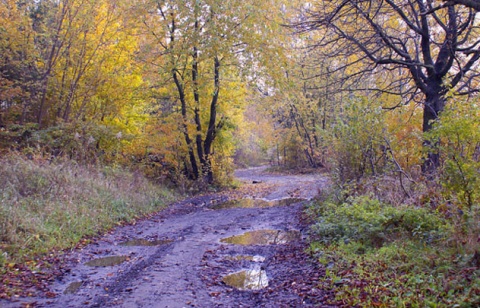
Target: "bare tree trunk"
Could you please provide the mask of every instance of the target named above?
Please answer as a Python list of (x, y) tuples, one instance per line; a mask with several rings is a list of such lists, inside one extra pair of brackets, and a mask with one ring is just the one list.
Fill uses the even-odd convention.
[(41, 87), (40, 104), (37, 116), (37, 122), (41, 128), (44, 124), (45, 117), (48, 113), (49, 106), (47, 104), (47, 94), (50, 77), (52, 71), (64, 42), (60, 40), (60, 33), (62, 29), (68, 9), (67, 5), (62, 6), (62, 11), (60, 15), (53, 39), (53, 40), (48, 56), (46, 70), (41, 79)]
[[(172, 67), (172, 76), (178, 91), (179, 97), (181, 104), (182, 124), (184, 137), (188, 150), (188, 154), (190, 162), (192, 169), (192, 173), (188, 172), (187, 176), (192, 179), (198, 179), (199, 175), (199, 171), (197, 163), (192, 144), (192, 141), (189, 135), (188, 130), (187, 105), (184, 88), (178, 77), (176, 69)], [(172, 48), (175, 41), (175, 34), (176, 28), (175, 17), (173, 13), (171, 13), (171, 20), (170, 37)], [(159, 5), (159, 10), (163, 13)], [(174, 63), (173, 59), (171, 63)], [(164, 16), (165, 20), (167, 18)]]
[(211, 153), (212, 145), (216, 136), (218, 130), (221, 129), (222, 122), (216, 124), (217, 110), (217, 104), (219, 95), (220, 85), (220, 61), (217, 56), (215, 56), (214, 63), (214, 91), (212, 99), (210, 106), (210, 117), (207, 131), (204, 144), (205, 165), (203, 166), (203, 170), (206, 175), (208, 183), (213, 183), (213, 172), (211, 164)]
[[(192, 72), (192, 77), (195, 106), (194, 109), (194, 119), (196, 126), (196, 134), (195, 138), (197, 153), (201, 165), (204, 166), (206, 163), (205, 155), (203, 149), (202, 131), (202, 127), (200, 115), (200, 96), (198, 90), (198, 50), (195, 46), (193, 51)], [(194, 24), (198, 27), (198, 21)]]
[[(427, 96), (424, 106), (423, 117), (423, 124), (422, 129), (424, 134), (430, 132), (433, 127), (433, 122), (438, 119), (440, 113), (444, 110), (445, 100), (440, 94), (435, 94), (433, 95)], [(440, 140), (432, 140), (427, 137), (424, 140), (423, 144), (425, 148), (428, 152), (426, 157), (422, 164), (422, 173), (432, 178), (434, 174), (440, 165), (440, 155), (438, 147)]]
[(197, 179), (199, 176), (199, 171), (192, 145), (192, 141), (188, 133), (187, 118), (187, 112), (185, 95), (183, 87), (178, 78), (177, 74), (174, 70), (172, 74), (178, 91), (180, 99), (181, 105), (181, 111), (183, 123), (183, 132), (184, 136), (188, 149), (188, 153), (192, 169), (192, 174), (190, 177), (193, 179)]
[[(202, 126), (200, 114), (200, 96), (198, 87), (198, 77), (199, 73), (198, 62), (198, 49), (196, 45), (193, 47), (192, 60), (192, 75), (193, 93), (195, 105), (194, 110), (194, 120), (196, 127), (196, 134), (195, 139), (197, 154), (204, 173), (204, 167), (206, 164), (206, 160), (203, 148), (202, 131)], [(194, 12), (195, 16), (194, 31), (195, 39), (198, 39), (199, 24), (198, 17), (198, 5), (196, 2)]]

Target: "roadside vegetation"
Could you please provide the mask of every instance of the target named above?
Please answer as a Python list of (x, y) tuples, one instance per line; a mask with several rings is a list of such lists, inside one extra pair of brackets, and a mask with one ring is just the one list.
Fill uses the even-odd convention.
[(479, 219), (478, 208), (475, 214), (457, 215), (447, 218), (444, 213), (433, 212), (424, 208), (406, 205), (394, 206), (382, 202), (372, 196), (362, 196), (347, 199), (340, 203), (329, 200), (311, 206), (309, 211), (316, 211), (317, 222), (312, 226), (310, 252), (323, 265), (327, 268), (325, 277), (320, 280), (320, 288), (336, 291), (335, 301), (331, 303), (347, 306), (376, 307), (477, 307), (480, 303), (480, 282), (478, 244)]
[(69, 0), (5, 0), (0, 7), (0, 270), (14, 272), (16, 264), (48, 251), (75, 246), (81, 239), (161, 208), (173, 198), (166, 185), (185, 195), (232, 187), (234, 168), (269, 163), (275, 170), (326, 171), (332, 175), (332, 189), (308, 207), (313, 222), (311, 251), (330, 268), (322, 286), (337, 289), (337, 304), (367, 306), (479, 306), (480, 216), (480, 62), (478, 14), (480, 8), (471, 1), (400, 0), (396, 1), (344, 0), (338, 5), (331, 1), (292, 1), (148, 0), (144, 1), (108, 0), (89, 1)]
[[(77, 164), (73, 161), (60, 159), (52, 161), (40, 156), (26, 157), (17, 153), (11, 153), (0, 159), (0, 237), (1, 243), (0, 274), (14, 269), (17, 263), (32, 261), (36, 257), (76, 246), (80, 241), (102, 233), (113, 227), (126, 223), (161, 209), (175, 198), (175, 194), (170, 190), (159, 185), (155, 185), (149, 181), (140, 173), (130, 172), (114, 167), (88, 167)], [(29, 264), (35, 266), (34, 262)]]
[[(327, 270), (327, 274), (320, 282), (320, 288), (335, 290), (336, 298), (332, 303), (344, 306), (377, 307), (478, 307), (480, 303), (480, 195), (479, 166), (478, 155), (480, 119), (478, 105), (473, 104), (449, 108), (441, 115), (441, 122), (435, 123), (432, 133), (433, 138), (441, 136), (441, 142), (436, 149), (441, 153), (442, 163), (435, 177), (428, 179), (415, 172), (415, 168), (400, 168), (399, 160), (403, 160), (401, 152), (391, 149), (387, 160), (372, 159), (375, 148), (381, 156), (381, 145), (388, 146), (377, 115), (374, 121), (366, 115), (356, 117), (352, 114), (337, 127), (336, 135), (332, 137), (334, 155), (330, 161), (333, 187), (308, 206), (307, 215), (312, 219), (310, 252)], [(364, 133), (351, 133), (359, 127)]]

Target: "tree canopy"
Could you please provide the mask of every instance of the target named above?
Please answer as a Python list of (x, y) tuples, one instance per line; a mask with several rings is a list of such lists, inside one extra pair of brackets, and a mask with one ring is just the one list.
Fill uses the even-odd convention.
[[(467, 96), (467, 105), (474, 101), (478, 91), (478, 61), (480, 56), (476, 1), (433, 1), (429, 0), (375, 1), (314, 1), (310, 3), (248, 0), (243, 2), (210, 0), (155, 1), (89, 1), (67, 0), (18, 1), (10, 0), (2, 3), (0, 14), (0, 47), (2, 54), (0, 77), (0, 125), (3, 129), (2, 148), (14, 148), (29, 152), (35, 149), (88, 162), (119, 163), (138, 167), (153, 178), (169, 178), (176, 183), (200, 180), (210, 184), (220, 181), (227, 182), (233, 168), (233, 160), (275, 163), (287, 167), (329, 167), (334, 153), (335, 140), (352, 133), (338, 131), (340, 127), (356, 127), (357, 113), (374, 117), (364, 120), (386, 133), (375, 138), (366, 136), (363, 154), (361, 170), (377, 173), (390, 154), (387, 149), (395, 150), (399, 169), (421, 164), (425, 173), (434, 173), (442, 164), (441, 152), (442, 136), (432, 138), (430, 134), (446, 106)], [(374, 124), (378, 120), (384, 124), (381, 129)]]
[[(478, 91), (478, 73), (475, 69), (480, 56), (475, 10), (448, 2), (444, 5), (434, 6), (434, 1), (413, 0), (397, 1), (366, 1), (342, 1), (339, 5), (328, 2), (319, 2), (311, 8), (307, 9), (296, 24), (298, 31), (305, 33), (317, 31), (321, 33), (319, 39), (312, 42), (311, 46), (321, 50), (324, 57), (336, 58), (337, 63), (332, 70), (344, 72), (343, 80), (347, 82), (350, 90), (358, 89), (384, 92), (401, 95), (404, 103), (413, 100), (423, 103), (423, 132), (431, 131), (433, 122), (443, 110), (447, 93), (462, 94), (472, 94)], [(439, 166), (439, 156), (432, 152), (424, 165), (425, 170), (432, 170)]]

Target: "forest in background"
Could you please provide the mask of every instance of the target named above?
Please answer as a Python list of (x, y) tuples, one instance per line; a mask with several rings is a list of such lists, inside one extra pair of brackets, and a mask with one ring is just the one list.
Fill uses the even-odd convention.
[[(38, 240), (39, 231), (30, 231), (17, 221), (24, 214), (10, 215), (18, 202), (29, 209), (32, 197), (54, 198), (48, 188), (59, 181), (55, 169), (66, 170), (68, 179), (79, 166), (113, 175), (129, 170), (133, 175), (124, 176), (135, 184), (140, 174), (154, 184), (177, 186), (185, 194), (232, 185), (234, 168), (266, 164), (289, 170), (319, 169), (330, 172), (333, 189), (310, 207), (321, 243), (349, 256), (395, 242), (392, 235), (402, 234), (421, 243), (447, 243), (452, 250), (430, 254), (426, 259), (440, 256), (454, 265), (455, 274), (469, 268), (462, 281), (450, 284), (474, 286), (458, 288), (450, 286), (448, 278), (432, 282), (435, 286), (446, 285), (442, 292), (478, 299), (478, 269), (480, 261), (480, 106), (478, 98), (479, 81), (480, 35), (476, 1), (391, 0), (381, 1), (290, 1), (178, 0), (174, 1), (52, 0), (30, 1), (5, 0), (0, 3), (0, 150), (2, 154), (2, 251), (10, 245), (25, 247)], [(153, 192), (146, 204), (156, 204), (163, 193)], [(385, 220), (371, 221), (371, 212), (385, 213)], [(134, 201), (111, 205), (120, 212)], [(109, 187), (88, 170), (95, 183)], [(349, 225), (352, 229), (336, 230), (333, 225)], [(343, 247), (343, 243), (354, 242), (362, 247)], [(411, 251), (404, 247), (406, 256), (414, 255), (420, 248)], [(342, 300), (350, 300), (355, 296), (347, 293)], [(394, 214), (390, 207), (406, 210)], [(5, 230), (19, 229), (20, 236)], [(0, 257), (5, 266), (9, 257)], [(444, 237), (430, 234), (445, 232)]]
[(199, 179), (209, 184), (226, 184), (233, 170), (232, 157), (240, 142), (251, 143), (248, 128), (256, 125), (244, 120), (244, 112), (247, 105), (261, 97), (256, 87), (274, 88), (275, 76), (287, 59), (282, 47), (286, 42), (286, 33), (281, 26), (280, 11), (271, 10), (270, 4), (256, 1), (242, 3), (211, 1), (202, 2), (188, 1), (6, 1), (2, 6), (2, 47), (1, 104), (2, 149), (16, 149), (26, 155), (45, 154), (53, 157), (64, 156), (82, 163), (118, 164), (140, 170), (153, 179), (168, 179), (176, 184)]

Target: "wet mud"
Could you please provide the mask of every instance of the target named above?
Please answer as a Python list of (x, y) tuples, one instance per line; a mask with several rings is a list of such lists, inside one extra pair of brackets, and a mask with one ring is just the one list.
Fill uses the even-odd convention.
[(50, 287), (49, 293), (30, 298), (21, 298), (0, 302), (0, 307), (156, 307), (322, 307), (325, 300), (333, 295), (317, 288), (317, 281), (324, 273), (324, 269), (317, 267), (305, 253), (306, 226), (299, 220), (305, 202), (327, 186), (328, 180), (320, 175), (281, 176), (265, 173), (264, 167), (237, 171), (238, 178), (246, 183), (235, 202), (226, 194), (216, 194), (194, 197), (172, 205), (158, 214), (130, 225), (117, 228), (82, 249), (71, 252), (64, 257), (66, 266)]
[(64, 294), (74, 294), (82, 287), (83, 283), (82, 281), (76, 281), (71, 283), (67, 286), (67, 287), (63, 293)]
[(93, 267), (106, 267), (118, 265), (126, 261), (128, 257), (126, 256), (106, 256), (108, 257), (97, 258), (99, 259), (94, 259), (85, 263), (85, 265)]
[(132, 239), (124, 242), (120, 243), (120, 245), (125, 246), (158, 246), (168, 244), (172, 242), (174, 240), (169, 239), (159, 240), (137, 239)]
[(210, 206), (209, 208), (221, 210), (219, 209), (240, 208), (261, 208), (279, 206), (287, 206), (302, 202), (308, 199), (294, 198), (289, 198), (274, 200), (258, 199), (246, 198), (244, 199), (239, 199), (231, 200)]

